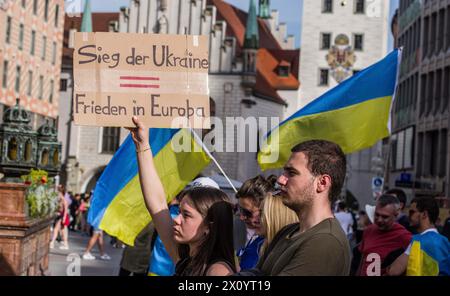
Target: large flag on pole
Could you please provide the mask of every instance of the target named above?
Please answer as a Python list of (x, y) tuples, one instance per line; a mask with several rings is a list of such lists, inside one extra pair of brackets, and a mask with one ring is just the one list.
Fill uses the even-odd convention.
[(382, 60), (351, 77), (301, 109), (284, 121), (268, 134), (258, 155), (258, 162), (263, 170), (283, 167), (291, 153), (291, 149), (297, 144), (308, 140), (317, 139), (328, 140), (339, 144), (346, 154), (373, 146), (377, 141), (388, 136), (390, 132), (390, 122), (389, 118), (395, 95), (399, 65), (401, 60), (401, 50), (399, 49), (389, 54)]
[[(128, 245), (134, 245), (134, 240), (141, 230), (151, 221), (151, 217), (145, 205), (139, 181), (135, 145), (129, 135), (115, 154), (98, 181), (96, 185), (88, 215), (88, 222), (96, 228), (100, 228), (109, 234), (116, 237)], [(201, 149), (202, 145), (192, 137), (190, 129), (150, 129), (150, 144), (153, 153), (155, 166), (163, 184), (168, 201), (174, 197), (208, 165), (210, 160), (205, 151)], [(175, 152), (170, 142), (174, 139), (182, 141), (187, 139), (191, 140), (190, 151)]]

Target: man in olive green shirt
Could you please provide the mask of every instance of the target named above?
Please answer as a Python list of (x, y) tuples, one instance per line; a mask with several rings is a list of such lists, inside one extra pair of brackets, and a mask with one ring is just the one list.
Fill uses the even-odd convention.
[(281, 187), (281, 194), (284, 204), (297, 213), (300, 222), (284, 227), (276, 236), (259, 262), (253, 274), (266, 275), (295, 275), (344, 276), (349, 275), (350, 267), (350, 247), (347, 239), (339, 223), (334, 217), (331, 206), (340, 194), (346, 171), (346, 161), (345, 156), (340, 147), (334, 143), (322, 140), (313, 140), (299, 144), (292, 149), (292, 154), (284, 168), (284, 173), (278, 178), (278, 183)]

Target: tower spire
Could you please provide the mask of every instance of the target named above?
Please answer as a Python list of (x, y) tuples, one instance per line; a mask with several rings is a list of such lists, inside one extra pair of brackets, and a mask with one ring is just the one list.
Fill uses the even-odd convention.
[(90, 0), (85, 0), (85, 4), (83, 14), (81, 26), (80, 32), (91, 32), (93, 31), (92, 24), (92, 16), (91, 9)]
[(254, 0), (250, 0), (250, 5), (248, 14), (247, 21), (246, 29), (244, 38), (243, 55), (244, 56), (243, 67), (242, 85), (246, 96), (250, 97), (256, 84), (257, 62), (257, 56), (259, 45), (258, 18), (257, 20), (256, 6)]
[(258, 23), (257, 19), (256, 6), (254, 2), (254, 0), (250, 0), (250, 4), (245, 34), (244, 44), (244, 48), (253, 49), (258, 49), (259, 47), (259, 40)]
[(263, 19), (269, 19), (271, 18), (270, 9), (270, 0), (259, 0), (259, 17)]

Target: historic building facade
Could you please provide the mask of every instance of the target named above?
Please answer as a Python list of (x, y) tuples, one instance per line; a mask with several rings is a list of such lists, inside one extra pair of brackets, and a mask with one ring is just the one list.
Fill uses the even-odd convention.
[(20, 104), (27, 110), (32, 112), (32, 125), (36, 128), (48, 119), (55, 125), (58, 114), (59, 96), (58, 90), (60, 77), (64, 13), (64, 0), (40, 0), (14, 1), (2, 0), (0, 4), (0, 78), (1, 82), (0, 93), (0, 109), (3, 110), (4, 105), (10, 106), (15, 104), (16, 98), (20, 98)]
[[(281, 120), (289, 112), (295, 111), (299, 85), (298, 77), (299, 59), (299, 50), (292, 49), (294, 41), (292, 36), (286, 36), (286, 29), (284, 25), (278, 26), (278, 11), (270, 11), (269, 1), (260, 1), (266, 12), (258, 18), (255, 2), (247, 13), (219, 0), (175, 1), (145, 0), (131, 0), (128, 7), (123, 7), (120, 13), (92, 13), (91, 19), (93, 32), (117, 31), (134, 33), (205, 34), (210, 36), (210, 67), (209, 84), (212, 110), (214, 114), (222, 119), (240, 117), (276, 117)], [(63, 144), (64, 151), (63, 156), (64, 169), (62, 180), (72, 192), (87, 192), (93, 189), (97, 180), (124, 138), (128, 135), (127, 129), (77, 126), (72, 123), (71, 112), (73, 81), (72, 61), (73, 49), (72, 33), (81, 30), (83, 17), (66, 17), (64, 36), (64, 50), (61, 81), (61, 99), (65, 101), (60, 107), (59, 137)], [(217, 151), (213, 153), (229, 176), (234, 179), (243, 180), (256, 174), (259, 170), (256, 163), (256, 152), (225, 152), (231, 150), (236, 151), (237, 147), (236, 133), (227, 132), (224, 125), (223, 152)], [(212, 164), (203, 173), (207, 175), (214, 175), (219, 172)], [(89, 7), (85, 7), (84, 15), (91, 14)], [(257, 143), (256, 137), (251, 142)]]
[[(241, 117), (246, 119), (251, 118), (275, 117), (281, 120), (296, 110), (299, 84), (298, 76), (299, 60), (299, 50), (292, 49), (294, 41), (292, 36), (286, 36), (285, 26), (278, 27), (277, 12), (270, 12), (269, 1), (259, 1), (259, 18), (255, 0), (250, 1), (250, 7), (248, 13), (237, 8), (221, 0), (187, 0), (175, 1), (153, 0), (131, 0), (128, 8), (123, 8), (120, 17), (120, 32), (208, 35), (210, 50), (210, 70), (209, 81), (210, 95), (215, 113), (225, 123), (227, 118)], [(256, 158), (256, 152), (238, 152), (236, 130), (232, 133), (224, 128), (224, 151), (216, 151), (214, 155), (230, 177), (242, 181), (259, 173)], [(258, 142), (257, 135), (264, 132), (247, 127), (247, 144)], [(203, 172), (211, 176), (219, 171), (212, 165)], [(254, 133), (248, 133), (250, 128)]]
[[(94, 187), (97, 180), (119, 146), (121, 141), (121, 130), (118, 128), (83, 126), (79, 126), (75, 125), (72, 119), (73, 75), (73, 37), (75, 32), (82, 30), (86, 30), (98, 32), (110, 32), (118, 31), (118, 25), (119, 13), (91, 13), (89, 6), (83, 15), (71, 17), (66, 14), (64, 29), (64, 42), (61, 72), (59, 116), (58, 125), (58, 139), (63, 143), (62, 159), (61, 182), (66, 185), (68, 190), (74, 193), (82, 193), (91, 191)], [(86, 16), (85, 26), (88, 28), (82, 28), (82, 16)], [(128, 133), (124, 130), (122, 130), (122, 138)]]
[(393, 133), (390, 139), (390, 150), (389, 169), (387, 173), (389, 187), (402, 187), (410, 197), (421, 196), (448, 197), (450, 188), (449, 169), (449, 133), (450, 69), (450, 0), (438, 1), (401, 0), (398, 12), (398, 45), (404, 47), (403, 61), (401, 69), (397, 100), (392, 113), (393, 119)]

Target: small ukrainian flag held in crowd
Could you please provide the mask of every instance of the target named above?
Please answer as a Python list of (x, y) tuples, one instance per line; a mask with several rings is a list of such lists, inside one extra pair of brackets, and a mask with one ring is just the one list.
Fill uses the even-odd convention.
[[(136, 237), (147, 224), (151, 221), (151, 217), (145, 205), (139, 181), (138, 168), (134, 143), (129, 135), (115, 154), (98, 181), (96, 185), (88, 216), (88, 221), (94, 228), (101, 229), (129, 245), (133, 245)], [(196, 140), (192, 137), (190, 129), (150, 129), (150, 143), (157, 172), (162, 182), (169, 202), (174, 197), (209, 164), (210, 159)], [(187, 139), (191, 140), (191, 149), (184, 149), (185, 151), (176, 152), (171, 144), (172, 140), (177, 143)], [(185, 148), (186, 144), (180, 144)]]
[(328, 140), (339, 144), (346, 154), (373, 146), (379, 140), (388, 136), (390, 132), (389, 121), (390, 111), (394, 101), (397, 78), (401, 57), (401, 50), (397, 49), (388, 55), (384, 59), (349, 78), (323, 95), (313, 101), (284, 121), (276, 128), (270, 132), (264, 141), (258, 156), (258, 162), (263, 170), (279, 168), (284, 166), (290, 156), (292, 148), (297, 144), (308, 140), (317, 139)]
[(439, 234), (435, 231), (429, 231), (422, 234), (414, 235), (411, 244), (410, 254), (409, 255), (406, 276), (450, 276), (450, 243), (446, 237)]

